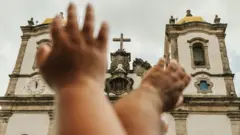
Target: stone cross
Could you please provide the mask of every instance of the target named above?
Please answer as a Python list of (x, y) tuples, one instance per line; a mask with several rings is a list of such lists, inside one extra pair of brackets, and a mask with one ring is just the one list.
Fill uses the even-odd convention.
[(130, 42), (132, 40), (129, 38), (123, 38), (123, 33), (121, 33), (121, 37), (119, 38), (113, 38), (113, 41), (118, 42), (120, 42), (120, 50), (123, 50), (123, 42)]

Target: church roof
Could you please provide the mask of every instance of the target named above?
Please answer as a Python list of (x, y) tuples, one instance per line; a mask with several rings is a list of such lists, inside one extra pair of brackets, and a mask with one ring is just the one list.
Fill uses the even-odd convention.
[(176, 22), (176, 24), (182, 24), (190, 22), (205, 22), (203, 18), (200, 16), (194, 16), (192, 15), (190, 10), (187, 10), (187, 15), (183, 18)]

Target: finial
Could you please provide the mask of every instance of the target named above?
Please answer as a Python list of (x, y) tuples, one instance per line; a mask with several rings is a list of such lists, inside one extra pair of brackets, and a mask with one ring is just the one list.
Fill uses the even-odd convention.
[(34, 20), (32, 16), (30, 20), (28, 20), (28, 24), (29, 26), (33, 26), (34, 25), (34, 21), (32, 20)]
[(64, 19), (64, 15), (63, 12), (60, 12), (60, 15), (61, 19)]
[(171, 16), (169, 20), (169, 24), (175, 24), (175, 20), (173, 16)]
[(186, 11), (187, 13), (186, 15), (187, 17), (192, 16), (191, 11), (192, 10), (188, 10)]
[(218, 17), (218, 15), (215, 15), (214, 23), (216, 24), (220, 23), (221, 18)]

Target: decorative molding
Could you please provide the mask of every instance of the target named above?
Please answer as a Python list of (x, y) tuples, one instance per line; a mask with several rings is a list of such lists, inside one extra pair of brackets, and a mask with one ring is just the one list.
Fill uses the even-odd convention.
[(4, 97), (0, 97), (0, 105), (12, 105), (16, 106), (18, 105), (27, 106), (36, 105), (41, 106), (45, 106), (45, 105), (49, 106), (53, 105), (55, 101), (54, 99), (54, 95), (45, 95), (43, 96), (34, 96), (36, 97), (30, 96), (12, 96)]
[(53, 41), (50, 39), (42, 39), (38, 41), (37, 42), (38, 46), (39, 45), (43, 43), (51, 43)]
[(170, 42), (170, 39), (177, 39), (179, 35), (180, 34), (169, 34), (167, 35), (169, 39)]
[(240, 112), (236, 113), (228, 113), (227, 115), (231, 121), (240, 121)]
[(51, 111), (48, 111), (50, 121), (51, 120), (55, 119), (54, 118), (54, 113), (51, 109)]
[(172, 114), (170, 115), (173, 115), (174, 119), (177, 120), (186, 120), (189, 113), (186, 111), (174, 111), (170, 113)]
[[(121, 95), (125, 93), (129, 93), (132, 89), (133, 83), (134, 83), (133, 79), (126, 76), (126, 74), (119, 73), (115, 73), (117, 74), (114, 74), (110, 77), (106, 79), (105, 84), (105, 91), (107, 94), (112, 93), (116, 95), (117, 96)], [(116, 80), (119, 79), (121, 80), (121, 82), (125, 81), (125, 83), (122, 83), (118, 86), (115, 87), (119, 87), (121, 88), (116, 88), (118, 89), (112, 87), (112, 83), (118, 83), (114, 81), (118, 81)]]
[[(197, 92), (200, 93), (204, 94), (211, 93), (212, 93), (212, 91), (213, 83), (209, 80), (211, 79), (204, 77), (200, 77), (202, 78), (197, 78), (197, 82), (194, 83), (195, 87), (197, 88)], [(208, 85), (208, 89), (206, 90), (201, 90), (199, 86), (201, 82), (202, 81), (206, 81)]]
[[(201, 37), (196, 37), (194, 38), (193, 38), (189, 40), (186, 41), (191, 44), (194, 42), (198, 41), (202, 42), (207, 43), (210, 41)], [(205, 44), (204, 43), (204, 45), (205, 45)]]
[(9, 118), (12, 116), (12, 112), (10, 111), (5, 111), (1, 110), (0, 113), (0, 121), (1, 119), (3, 123), (8, 123)]
[(198, 75), (204, 74), (210, 77), (234, 77), (235, 75), (236, 74), (228, 73), (218, 74), (214, 74), (204, 71), (197, 71), (199, 72), (192, 73), (191, 76), (194, 77)]
[[(234, 97), (224, 96), (208, 95), (184, 95), (184, 105), (189, 106), (226, 106), (240, 106), (240, 97)], [(108, 97), (111, 102), (114, 102), (121, 98), (122, 97)]]
[(133, 72), (136, 73), (137, 76), (143, 76), (143, 75), (147, 70), (151, 68), (151, 65), (146, 61), (141, 60), (143, 59), (137, 58), (133, 61)]
[(39, 75), (41, 73), (37, 72), (33, 72), (35, 73), (27, 74), (10, 74), (9, 77), (12, 78), (22, 78), (26, 77), (27, 78), (32, 77), (36, 75)]
[(118, 66), (120, 64), (124, 65), (123, 66), (123, 68), (127, 73), (130, 69), (130, 67), (129, 63), (131, 60), (131, 54), (127, 52), (124, 50), (119, 49), (119, 51), (118, 49), (115, 53), (111, 53), (110, 55), (111, 57), (111, 61), (110, 70), (109, 68), (110, 72), (111, 72), (115, 70)]
[(222, 35), (222, 33), (225, 33), (227, 25), (228, 24), (213, 24), (205, 22), (187, 22), (189, 23), (177, 24), (168, 24), (166, 25), (166, 29), (165, 31), (167, 35), (170, 34), (177, 34), (181, 35), (191, 32), (195, 31), (199, 31), (204, 32), (208, 34), (218, 34)]

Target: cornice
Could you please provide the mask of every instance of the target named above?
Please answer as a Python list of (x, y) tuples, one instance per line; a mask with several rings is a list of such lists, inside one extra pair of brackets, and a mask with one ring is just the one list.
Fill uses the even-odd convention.
[(210, 77), (233, 77), (234, 79), (235, 74), (229, 73), (218, 74), (214, 74), (204, 71), (201, 71), (193, 73), (192, 72), (191, 76), (194, 77), (198, 75), (204, 74)]
[(54, 103), (54, 95), (46, 95), (42, 96), (34, 96), (36, 97), (28, 96), (12, 96), (4, 97), (0, 97), (0, 105), (24, 105), (22, 106), (37, 105), (39, 106), (44, 105), (53, 105)]
[(27, 77), (32, 77), (36, 75), (39, 75), (41, 73), (37, 72), (33, 72), (35, 73), (27, 74), (10, 74), (9, 77), (12, 78), (21, 78), (19, 77), (23, 78), (25, 77), (29, 78)]
[(187, 22), (189, 23), (179, 24), (168, 24), (166, 25), (166, 29), (165, 31), (167, 35), (176, 34), (183, 34), (194, 31), (201, 31), (209, 34), (213, 34), (225, 36), (225, 32), (226, 30), (227, 24), (213, 24), (205, 22)]

